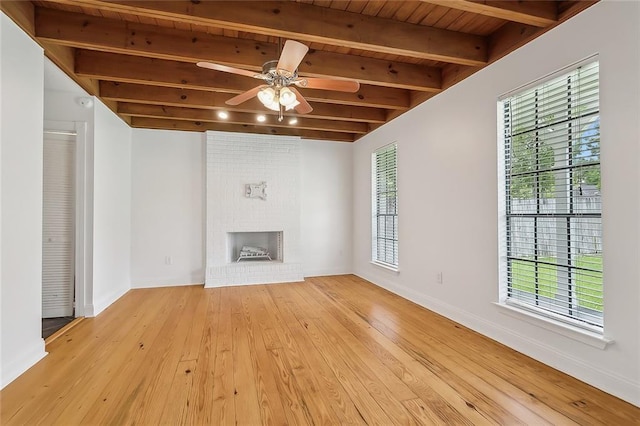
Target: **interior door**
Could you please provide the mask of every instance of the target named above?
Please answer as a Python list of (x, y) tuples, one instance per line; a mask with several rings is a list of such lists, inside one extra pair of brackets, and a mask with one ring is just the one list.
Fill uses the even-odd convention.
[(43, 257), (42, 280), (42, 306), (43, 318), (74, 316), (75, 226), (75, 136), (67, 134), (45, 133), (44, 138), (43, 163)]

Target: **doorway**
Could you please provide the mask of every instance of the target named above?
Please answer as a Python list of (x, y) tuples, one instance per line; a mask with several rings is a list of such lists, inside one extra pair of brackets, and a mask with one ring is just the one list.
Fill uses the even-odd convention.
[(43, 226), (42, 259), (42, 337), (46, 338), (71, 322), (75, 318), (76, 276), (76, 213), (77, 174), (76, 169), (76, 131), (52, 131), (46, 130), (44, 134), (43, 143)]

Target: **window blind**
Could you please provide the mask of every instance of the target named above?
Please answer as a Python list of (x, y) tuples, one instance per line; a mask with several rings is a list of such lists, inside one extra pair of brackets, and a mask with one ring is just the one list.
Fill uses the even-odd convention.
[(373, 201), (372, 260), (393, 267), (398, 267), (398, 219), (397, 196), (397, 145), (394, 143), (381, 148), (373, 153), (372, 163)]
[(600, 152), (599, 87), (599, 66), (597, 61), (592, 61), (552, 77), (546, 81), (502, 99), (505, 177), (506, 223), (505, 241), (506, 247), (506, 302), (529, 308), (578, 325), (601, 330), (603, 325), (603, 287)]

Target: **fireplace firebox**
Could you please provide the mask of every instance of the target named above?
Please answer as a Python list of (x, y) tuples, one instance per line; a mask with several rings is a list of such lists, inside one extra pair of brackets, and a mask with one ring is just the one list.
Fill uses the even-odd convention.
[(227, 235), (227, 263), (236, 263), (256, 261), (269, 262), (283, 262), (283, 231), (266, 231), (264, 232), (228, 232)]

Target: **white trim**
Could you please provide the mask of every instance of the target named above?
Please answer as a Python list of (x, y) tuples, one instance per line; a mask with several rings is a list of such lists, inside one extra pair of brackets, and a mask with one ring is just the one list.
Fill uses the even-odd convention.
[(398, 266), (381, 261), (377, 259), (378, 235), (378, 217), (377, 213), (378, 201), (378, 178), (377, 162), (378, 154), (393, 148), (395, 152), (395, 162), (396, 192), (396, 212), (395, 216), (398, 223), (398, 229), (396, 229), (397, 245), (396, 253), (396, 258), (399, 263), (399, 220), (398, 207), (399, 197), (398, 174), (399, 169), (398, 160), (398, 143), (395, 141), (379, 147), (371, 151), (371, 168), (370, 172), (371, 184), (371, 239), (370, 243), (371, 253), (371, 258), (370, 262), (378, 266), (389, 269), (397, 272)]
[(603, 350), (615, 341), (596, 332), (588, 330), (559, 321), (553, 319), (542, 315), (502, 303), (496, 303), (493, 304), (499, 308), (500, 313), (508, 315), (515, 318), (523, 320), (531, 324), (545, 329), (599, 349)]
[(92, 314), (94, 315), (84, 315), (87, 316), (97, 316), (103, 311), (111, 305), (129, 291), (129, 287), (121, 290), (114, 292), (106, 297), (104, 297), (99, 301), (93, 305)]
[(393, 272), (398, 273), (400, 272), (398, 267), (385, 263), (379, 261), (371, 260), (370, 262), (371, 264), (376, 266)]
[(303, 271), (303, 275), (305, 278), (312, 277), (330, 276), (343, 275), (348, 275), (353, 274), (352, 268), (335, 268), (337, 269), (329, 268), (324, 268), (322, 269), (314, 269), (307, 271)]
[(141, 288), (153, 288), (164, 287), (185, 286), (204, 285), (204, 281), (203, 277), (183, 276), (185, 277), (165, 278), (144, 278), (132, 281), (131, 285), (132, 289)]
[(598, 54), (594, 54), (574, 63), (547, 74), (533, 81), (522, 85), (503, 94), (498, 97), (498, 101), (500, 102), (516, 94), (533, 88), (563, 74), (572, 72), (582, 66), (598, 60)]

